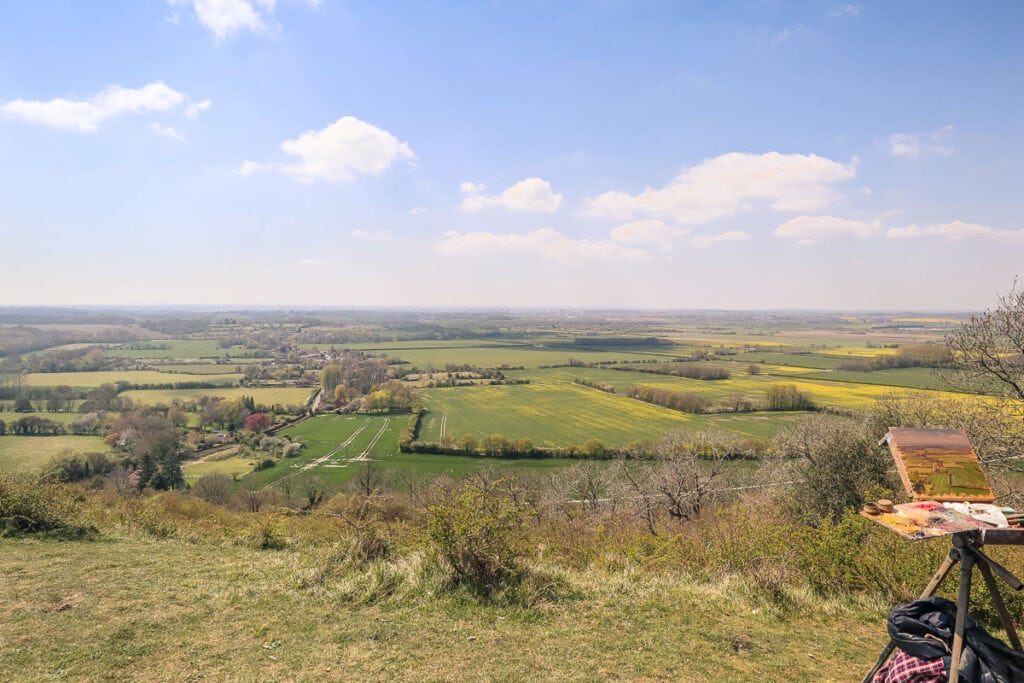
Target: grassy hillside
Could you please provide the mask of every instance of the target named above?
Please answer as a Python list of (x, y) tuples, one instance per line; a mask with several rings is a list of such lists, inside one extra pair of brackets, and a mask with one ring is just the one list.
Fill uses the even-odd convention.
[(349, 576), (329, 573), (331, 552), (270, 551), (178, 541), (112, 537), (96, 543), (0, 539), (0, 674), (2, 681), (70, 680), (157, 681), (200, 680), (526, 680), (849, 681), (865, 671), (886, 640), (882, 606), (817, 600), (783, 618), (736, 580), (700, 584), (680, 575), (576, 570), (565, 575), (574, 598), (530, 609), (482, 604), (465, 594), (368, 599), (374, 591), (351, 591)]

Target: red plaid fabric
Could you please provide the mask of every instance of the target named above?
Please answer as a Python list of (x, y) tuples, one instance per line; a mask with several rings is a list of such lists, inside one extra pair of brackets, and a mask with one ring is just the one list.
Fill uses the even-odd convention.
[(898, 650), (889, 660), (874, 676), (871, 683), (946, 683), (949, 679), (942, 659), (923, 660)]

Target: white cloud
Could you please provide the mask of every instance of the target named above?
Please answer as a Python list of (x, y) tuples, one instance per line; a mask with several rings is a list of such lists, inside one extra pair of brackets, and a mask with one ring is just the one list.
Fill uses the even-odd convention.
[(373, 232), (360, 229), (358, 230), (350, 231), (350, 235), (356, 238), (382, 242), (391, 241), (392, 235), (390, 231), (385, 230)]
[(781, 44), (796, 36), (804, 34), (809, 32), (806, 26), (801, 25), (794, 28), (786, 28), (773, 34), (771, 38), (771, 42), (772, 46)]
[(860, 4), (850, 3), (834, 5), (830, 10), (829, 14), (834, 17), (853, 17), (858, 16), (862, 8)]
[(154, 122), (151, 127), (154, 133), (162, 136), (171, 138), (182, 142), (186, 141), (185, 135), (173, 128), (165, 126), (157, 122)]
[(932, 155), (950, 156), (953, 152), (953, 148), (942, 142), (954, 132), (954, 126), (946, 125), (928, 133), (918, 134), (896, 133), (889, 136), (888, 143), (891, 154), (898, 157), (915, 158)]
[(516, 210), (551, 213), (557, 210), (562, 200), (562, 195), (554, 193), (549, 182), (537, 177), (531, 177), (514, 184), (495, 197), (481, 194), (487, 186), (479, 183), (463, 182), (460, 186), (460, 191), (468, 195), (461, 204), (463, 210), (470, 211), (493, 207), (503, 207)]
[(8, 116), (32, 123), (67, 130), (86, 132), (95, 132), (101, 124), (112, 118), (124, 115), (151, 112), (167, 112), (175, 110), (189, 100), (188, 96), (158, 81), (137, 89), (125, 88), (119, 85), (110, 85), (89, 100), (80, 100), (57, 98), (47, 101), (13, 100), (2, 105), (1, 111)]
[(960, 240), (968, 237), (983, 236), (1007, 242), (1024, 242), (1024, 230), (1007, 230), (995, 229), (987, 226), (959, 221), (954, 221), (946, 223), (934, 224), (925, 226), (913, 225), (890, 228), (886, 233), (886, 237), (896, 239), (910, 239), (924, 237), (936, 237), (951, 240)]
[[(247, 30), (256, 33), (267, 30), (264, 17), (249, 0), (168, 0), (171, 5), (187, 4), (192, 7), (201, 25), (211, 33), (218, 42), (225, 40), (238, 32)], [(272, 11), (274, 3), (261, 2), (260, 5), (268, 12)]]
[(413, 216), (427, 214), (429, 210), (425, 207), (415, 207), (409, 210), (409, 215)]
[(273, 170), (273, 165), (250, 161), (244, 161), (238, 171), (237, 170), (238, 175), (247, 176), (260, 171), (269, 170)]
[(701, 224), (732, 216), (761, 202), (778, 211), (815, 211), (827, 206), (836, 196), (832, 185), (856, 177), (856, 159), (847, 165), (814, 155), (769, 153), (762, 154), (731, 153), (709, 159), (695, 166), (685, 169), (663, 189), (648, 189), (637, 195), (616, 191), (605, 193), (587, 202), (584, 211), (591, 215), (624, 219), (640, 214), (671, 218), (681, 224)]
[(830, 216), (810, 216), (804, 215), (792, 219), (777, 227), (773, 234), (779, 237), (797, 239), (799, 244), (804, 245), (811, 244), (828, 238), (849, 236), (858, 237), (866, 237), (878, 234), (882, 229), (882, 224), (879, 220), (867, 221), (847, 219)]
[(185, 111), (185, 115), (190, 118), (196, 118), (201, 113), (206, 111), (212, 106), (212, 102), (209, 100), (205, 100), (188, 105)]
[(283, 141), (281, 148), (285, 153), (299, 157), (299, 163), (280, 166), (281, 171), (306, 181), (325, 180), (337, 182), (351, 180), (356, 173), (375, 175), (385, 170), (400, 159), (414, 159), (415, 155), (406, 143), (400, 141), (389, 132), (351, 116), (345, 116), (320, 131), (309, 131), (292, 140)]
[(611, 230), (611, 238), (620, 242), (646, 244), (652, 244), (664, 251), (671, 249), (676, 239), (689, 233), (689, 229), (673, 227), (658, 219), (643, 219), (621, 224)]
[(722, 242), (739, 241), (746, 241), (752, 238), (752, 234), (739, 230), (731, 230), (719, 234), (709, 235), (695, 235), (690, 239), (694, 247), (702, 249), (709, 248), (715, 244)]
[(469, 181), (460, 183), (459, 190), (461, 193), (473, 195), (482, 193), (486, 189), (486, 185), (482, 183), (477, 183)]
[(609, 241), (597, 241), (586, 239), (576, 239), (565, 236), (550, 228), (542, 228), (525, 234), (498, 234), (487, 232), (461, 233), (449, 230), (437, 246), (437, 251), (446, 256), (472, 256), (488, 253), (499, 253), (516, 252), (533, 254), (545, 259), (562, 262), (569, 262), (593, 259), (613, 259), (637, 261), (646, 259), (649, 255), (641, 249), (626, 248)]
[[(276, 5), (276, 0), (167, 0), (171, 6), (187, 5), (191, 7), (201, 25), (212, 34), (217, 42), (222, 42), (240, 32), (247, 31), (258, 34), (268, 31), (268, 23), (271, 19)], [(319, 9), (322, 0), (305, 0), (304, 4), (313, 9)], [(174, 13), (175, 23), (179, 23)]]

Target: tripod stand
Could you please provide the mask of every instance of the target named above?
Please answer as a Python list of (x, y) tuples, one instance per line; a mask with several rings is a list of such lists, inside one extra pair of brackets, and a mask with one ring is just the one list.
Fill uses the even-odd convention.
[[(948, 681), (958, 683), (965, 625), (968, 612), (973, 569), (977, 567), (984, 580), (1013, 649), (1022, 652), (1022, 647), (1009, 613), (1001, 596), (995, 579), (996, 575), (1016, 591), (1024, 588), (1024, 583), (1005, 568), (985, 555), (981, 548), (987, 543), (993, 545), (1024, 545), (1024, 530), (1010, 529), (979, 529), (952, 534), (952, 548), (920, 597), (925, 598), (933, 596), (958, 561), (960, 565), (960, 581), (951, 661)], [(892, 654), (897, 645), (891, 640), (862, 682), (870, 683), (874, 676)]]

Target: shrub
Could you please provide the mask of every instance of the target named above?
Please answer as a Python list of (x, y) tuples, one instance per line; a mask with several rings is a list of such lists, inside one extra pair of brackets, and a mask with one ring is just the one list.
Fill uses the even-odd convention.
[(516, 580), (521, 573), (528, 548), (525, 525), (532, 512), (520, 498), (514, 497), (506, 480), (488, 481), (478, 477), (457, 488), (445, 501), (429, 507), (428, 531), (434, 553), (454, 570), (457, 579), (484, 594), (488, 594)]
[(63, 486), (46, 482), (34, 477), (0, 472), (0, 536), (39, 532), (68, 537), (81, 537), (96, 530), (82, 521), (79, 501)]
[(193, 494), (202, 499), (210, 503), (222, 505), (226, 504), (231, 498), (232, 479), (229, 475), (223, 474), (207, 474), (199, 478), (192, 487)]

